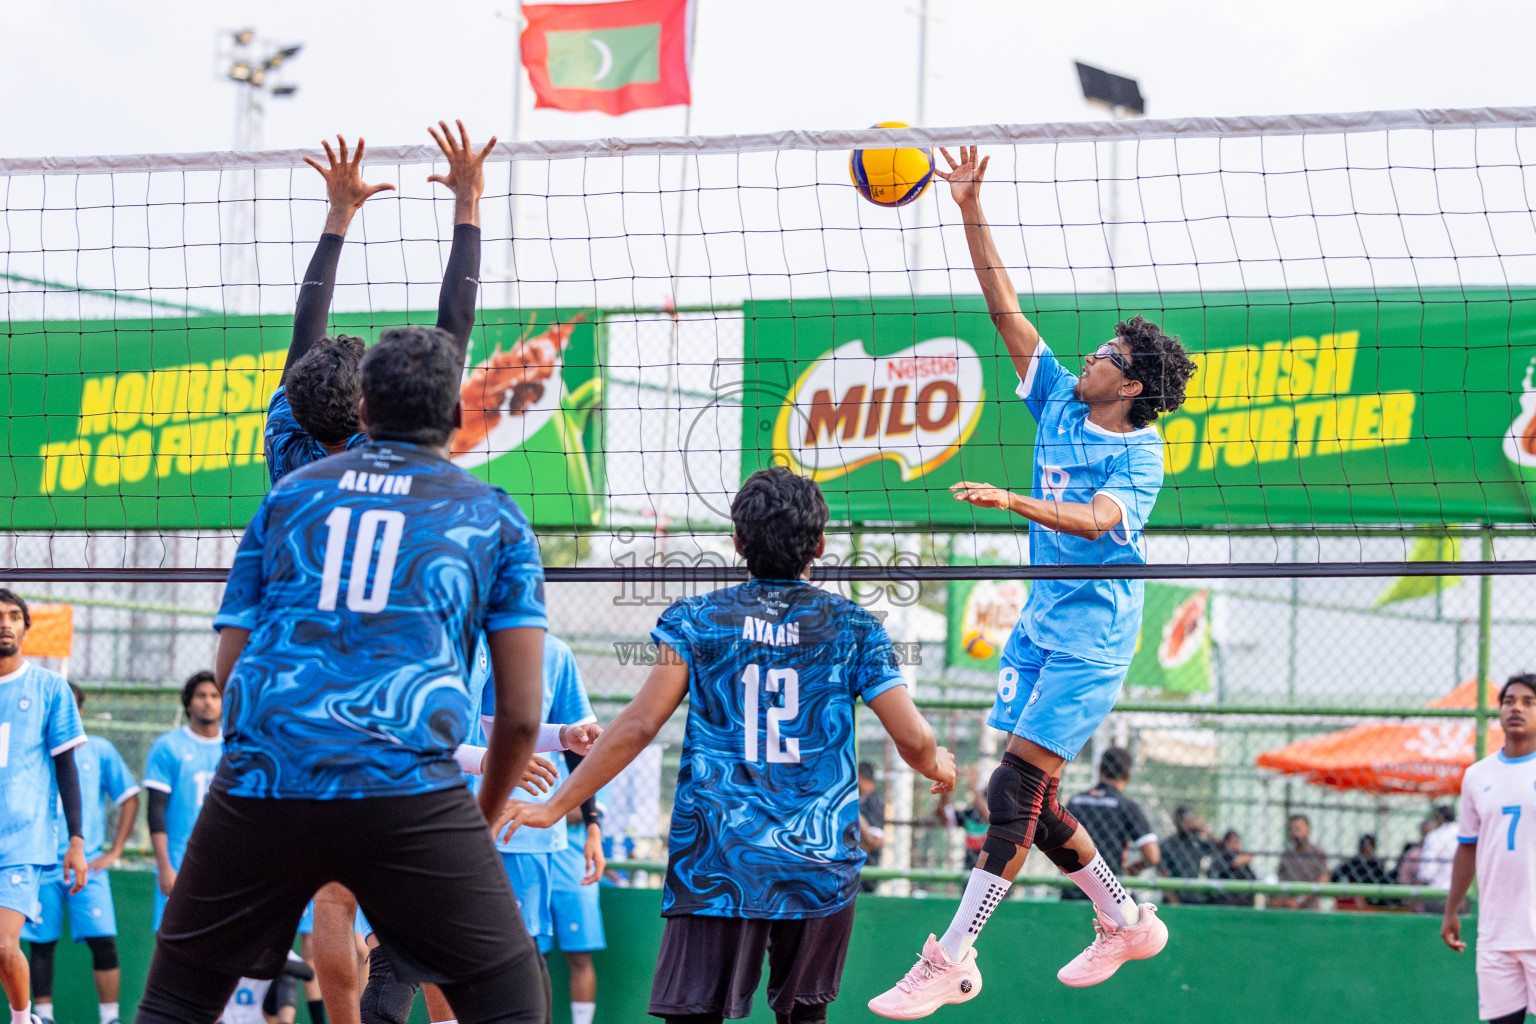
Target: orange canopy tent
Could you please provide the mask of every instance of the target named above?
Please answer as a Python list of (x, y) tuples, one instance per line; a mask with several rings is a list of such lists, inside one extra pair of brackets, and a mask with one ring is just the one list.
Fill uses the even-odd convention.
[[(1453, 795), (1459, 792), (1463, 772), (1475, 760), (1475, 736), (1473, 719), (1430, 719), (1419, 722), (1370, 723), (1299, 741), (1256, 756), (1258, 767), (1303, 776), (1311, 783), (1342, 789), (1360, 789), (1381, 793), (1413, 793), (1431, 795)], [(1476, 680), (1469, 680), (1426, 706), (1430, 708), (1476, 708)], [(1503, 745), (1503, 733), (1495, 722), (1488, 727), (1487, 749), (1494, 750)], [(1490, 684), (1489, 707), (1496, 706), (1497, 697)]]
[(28, 609), (31, 623), (23, 642), (23, 654), (35, 657), (67, 658), (71, 655), (73, 636), (72, 606), (67, 604), (31, 604)]

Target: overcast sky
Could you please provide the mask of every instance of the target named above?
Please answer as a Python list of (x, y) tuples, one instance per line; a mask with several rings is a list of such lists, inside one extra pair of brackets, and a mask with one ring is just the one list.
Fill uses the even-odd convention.
[[(516, 10), (515, 0), (374, 0), (368, 3), (302, 0), (151, 0), (133, 5), (102, 0), (7, 4), (0, 65), (4, 153), (14, 156), (209, 150), (231, 146), (236, 86), (219, 78), (215, 50), (221, 30), (251, 25), (275, 42), (305, 44), (289, 75), (301, 89), (294, 99), (274, 101), (265, 126), (267, 148), (304, 147), (340, 130), (383, 145), (425, 141), (424, 126), (439, 118), (463, 117), (477, 135), (509, 132), (516, 29), (496, 12)], [(1233, 3), (1228, 0), (1102, 0), (1098, 3), (1035, 3), (1022, 0), (932, 0), (928, 123), (935, 125), (1089, 119), (1102, 116), (1081, 100), (1071, 62), (1081, 60), (1139, 78), (1152, 117), (1525, 104), (1533, 102), (1528, 49), (1536, 28), (1536, 4), (1439, 0), (1297, 0)], [(696, 134), (849, 127), (916, 118), (917, 0), (780, 0), (771, 4), (698, 0), (692, 129)], [(541, 111), (524, 118), (524, 137), (680, 134), (685, 124), (682, 107), (621, 117)]]

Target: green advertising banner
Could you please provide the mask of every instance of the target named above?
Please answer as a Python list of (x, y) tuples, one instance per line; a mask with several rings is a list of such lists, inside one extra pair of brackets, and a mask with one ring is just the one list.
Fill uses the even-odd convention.
[[(1022, 307), (1069, 370), (1112, 333), (1117, 320), (1140, 312), (1180, 337), (1201, 367), (1182, 410), (1157, 422), (1165, 441), (1167, 478), (1152, 518), (1153, 526), (1530, 523), (1532, 510), (1527, 481), (1536, 482), (1536, 292), (1456, 291), (1235, 293), (1147, 296), (1024, 296)], [(776, 461), (821, 482), (836, 520), (918, 523), (956, 528), (1009, 523), (1009, 514), (955, 503), (946, 488), (961, 478), (1029, 491), (1035, 423), (1015, 393), (1018, 379), (979, 297), (762, 301), (746, 304), (742, 477)]]
[(1142, 626), (1135, 653), (1126, 677), (1126, 688), (1154, 689), (1165, 693), (1186, 693), (1205, 692), (1210, 689), (1211, 650), (1210, 607), (1211, 591), (1150, 582), (1146, 583)]
[(947, 609), (947, 664), (951, 667), (995, 671), (999, 670), (1002, 649), (1018, 620), (1029, 590), (1029, 582), (1024, 580), (984, 581), (963, 580), (949, 582)]
[[(6, 529), (239, 529), (248, 521), (269, 487), (262, 443), (266, 409), (280, 378), (292, 331), (290, 318), (229, 316), (154, 320), (13, 323), (0, 357), (0, 373), (9, 383), (5, 432), (0, 438), (0, 526)], [(464, 386), (466, 423), (454, 440), (454, 462), (514, 495), (536, 527), (564, 528), (599, 523), (605, 512), (600, 413), (602, 386), (591, 314), (554, 310), (508, 311), (485, 311), (472, 339)], [(375, 338), (383, 325), (433, 321), (433, 313), (334, 315), (331, 329)]]

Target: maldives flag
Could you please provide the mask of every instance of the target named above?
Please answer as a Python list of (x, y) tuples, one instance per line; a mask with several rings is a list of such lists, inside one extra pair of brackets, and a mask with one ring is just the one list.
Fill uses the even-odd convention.
[(537, 97), (536, 106), (572, 111), (599, 110), (615, 116), (631, 110), (690, 103), (690, 93), (686, 58), (687, 0), (619, 0), (606, 3), (522, 5), (527, 26), (521, 36), (522, 59)]

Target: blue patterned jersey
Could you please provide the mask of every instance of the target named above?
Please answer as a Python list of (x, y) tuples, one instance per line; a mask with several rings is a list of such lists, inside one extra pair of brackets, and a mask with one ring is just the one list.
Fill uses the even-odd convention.
[(513, 499), (422, 446), (376, 441), (293, 471), (272, 488), (242, 537), (215, 625), (253, 631), (226, 687), (226, 755), (214, 786), (234, 796), (327, 799), (418, 794), (464, 784), (452, 752), (467, 736), (473, 714), (468, 682), (477, 633), (520, 627), (544, 628), (543, 574), (533, 533)]
[[(565, 642), (553, 634), (546, 634), (543, 650), (543, 661), (541, 723), (578, 724), (595, 721), (573, 652)], [(520, 828), (506, 841), (497, 844), (500, 851), (514, 853), (531, 852), (546, 853), (565, 849), (567, 840), (564, 827), (558, 824), (546, 829)], [(547, 793), (530, 795), (525, 790), (517, 793), (517, 799), (535, 803), (546, 802), (564, 780), (567, 772), (563, 756), (557, 752), (548, 756), (555, 763), (560, 777)], [(485, 662), (480, 715), (487, 720), (495, 715), (495, 687), (489, 682), (489, 667)], [(475, 723), (476, 737), (469, 742), (482, 745), (486, 742), (483, 721)], [(481, 777), (470, 778), (470, 787), (478, 793)]]
[[(1097, 540), (1079, 538), (1030, 522), (1030, 562), (1035, 565), (1088, 564), (1145, 564), (1143, 531), (1163, 481), (1163, 440), (1152, 425), (1126, 434), (1107, 431), (1088, 421), (1088, 406), (1073, 395), (1077, 380), (1042, 341), (1017, 391), (1038, 423), (1033, 459), (1032, 494), (1037, 499), (1089, 504), (1098, 493), (1111, 498), (1122, 510), (1122, 522)], [(1020, 619), (1029, 638), (1043, 648), (1101, 660), (1130, 662), (1140, 630), (1144, 590), (1143, 580), (1050, 580), (1035, 580)]]
[[(264, 452), (271, 482), (275, 484), (283, 477), (294, 470), (328, 457), (329, 453), (299, 425), (292, 412), (286, 393), (286, 385), (280, 385), (274, 392), (270, 401), (264, 432)], [(358, 432), (348, 439), (346, 447), (350, 450), (367, 441), (366, 435)]]
[[(74, 751), (82, 804), (82, 832), (85, 855), (89, 861), (99, 855), (106, 843), (105, 800), (119, 805), (139, 792), (139, 787), (122, 756), (107, 738), (88, 735), (86, 743)], [(61, 806), (58, 834), (60, 860), (67, 850), (69, 835), (63, 820)]]
[(58, 863), (57, 832), (62, 825), (53, 760), (56, 755), (87, 743), (76, 704), (63, 676), (25, 661), (20, 669), (0, 678), (0, 865), (53, 865)]
[(198, 816), (218, 770), (225, 747), (224, 736), (203, 737), (185, 726), (157, 737), (147, 758), (143, 786), (168, 795), (165, 823), (169, 858), (173, 868), (179, 870)]
[(652, 636), (686, 660), (689, 668), (689, 706), (671, 824), (663, 913), (786, 919), (816, 917), (834, 913), (854, 898), (865, 855), (859, 846), (856, 770), (855, 699), (869, 700), (903, 682), (889, 638), (875, 617), (847, 600), (802, 581), (754, 581), (677, 602), (661, 616)]

